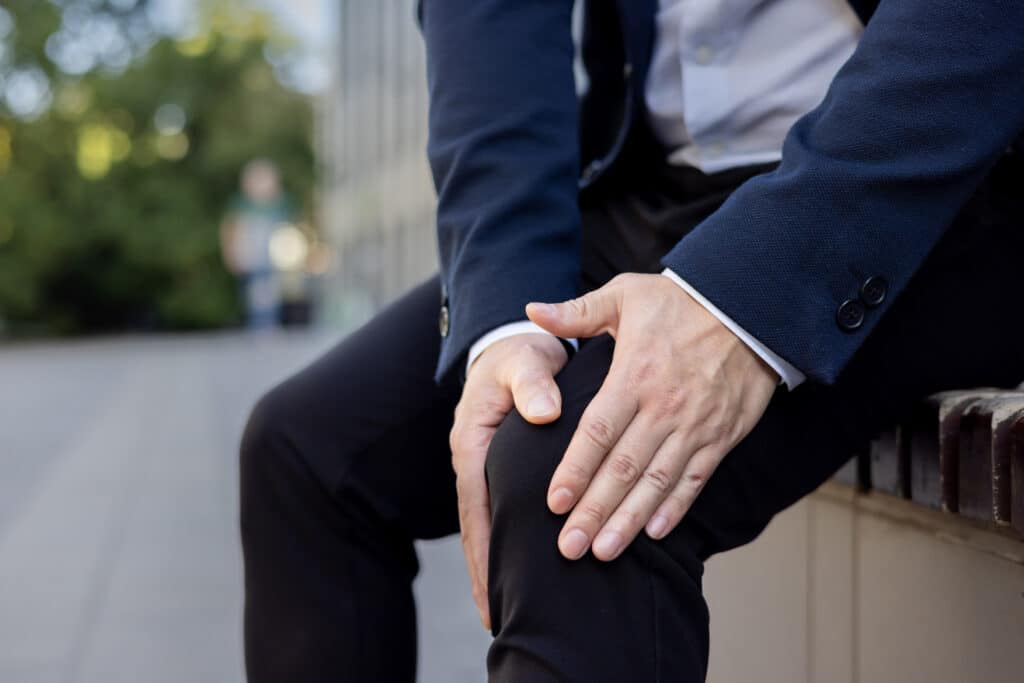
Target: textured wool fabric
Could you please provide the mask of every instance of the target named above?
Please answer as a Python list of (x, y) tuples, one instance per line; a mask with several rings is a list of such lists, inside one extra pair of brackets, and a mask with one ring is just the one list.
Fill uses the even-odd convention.
[[(787, 138), (779, 171), (747, 186), (667, 257), (665, 263), (756, 338), (818, 382), (832, 383), (872, 332), (989, 169), (1024, 128), (1024, 43), (1024, 2), (1008, 0), (850, 0), (866, 27), (859, 48), (835, 79), (822, 105), (797, 122)], [(586, 2), (582, 51), (590, 87), (578, 102), (572, 80), (571, 0), (422, 0), (420, 13), (427, 50), (431, 100), (429, 156), (439, 196), (437, 220), (443, 289), (450, 321), (435, 376), (449, 377), (478, 337), (504, 323), (521, 319), (524, 305), (531, 300), (557, 301), (571, 296), (579, 280), (580, 221), (577, 196), (616, 187), (665, 153), (650, 142), (643, 93), (654, 36), (655, 0)], [(874, 275), (888, 280), (889, 296), (854, 333), (843, 332), (836, 322), (837, 308)]]
[[(663, 261), (740, 325), (814, 380), (833, 383), (895, 301), (987, 173), (1024, 129), (1024, 4), (1017, 0), (881, 2), (851, 60), (841, 69), (823, 103), (796, 124), (786, 139), (780, 168), (745, 185), (718, 211), (679, 244)], [(845, 300), (857, 300), (860, 287), (870, 277), (885, 278), (890, 290), (883, 304), (867, 311), (864, 324), (851, 333), (836, 324), (837, 310)], [(950, 309), (951, 320), (960, 312)]]

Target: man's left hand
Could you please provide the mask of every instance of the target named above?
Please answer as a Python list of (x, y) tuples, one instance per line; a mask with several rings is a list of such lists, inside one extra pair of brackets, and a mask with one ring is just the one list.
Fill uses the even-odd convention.
[(761, 419), (780, 377), (716, 318), (667, 277), (660, 275), (624, 274), (583, 297), (558, 304), (530, 303), (526, 314), (537, 324), (559, 337), (588, 337), (608, 333), (616, 340), (612, 364), (603, 385), (586, 410), (552, 479), (547, 498), (550, 510), (560, 515), (571, 511), (557, 542), (565, 558), (577, 560), (590, 548), (599, 560), (614, 560), (643, 528), (654, 539), (662, 539), (679, 523), (722, 459)]

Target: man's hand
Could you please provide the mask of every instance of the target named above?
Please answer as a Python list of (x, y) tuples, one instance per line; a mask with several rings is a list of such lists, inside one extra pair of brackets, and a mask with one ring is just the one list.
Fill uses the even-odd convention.
[(557, 419), (561, 411), (561, 397), (553, 377), (567, 362), (567, 353), (559, 340), (546, 334), (528, 333), (502, 339), (487, 348), (474, 362), (469, 370), (461, 399), (455, 410), (455, 418), (450, 437), (456, 480), (462, 542), (471, 580), (474, 600), (484, 627), (491, 628), (487, 597), (487, 569), (491, 522), (489, 498), (484, 473), (486, 454), (495, 431), (514, 406), (526, 420), (540, 425)]
[(572, 511), (557, 541), (564, 557), (577, 560), (590, 548), (599, 560), (615, 559), (643, 528), (654, 540), (665, 537), (680, 521), (722, 459), (759, 421), (780, 378), (725, 326), (672, 281), (661, 275), (624, 274), (581, 298), (558, 304), (531, 303), (526, 310), (531, 321), (561, 337), (587, 337), (609, 332), (616, 340), (612, 364), (602, 387), (586, 409), (548, 490), (548, 505), (556, 515)]

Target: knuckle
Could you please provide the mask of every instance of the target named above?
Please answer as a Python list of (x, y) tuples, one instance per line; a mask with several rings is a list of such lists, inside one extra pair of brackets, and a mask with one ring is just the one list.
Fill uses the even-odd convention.
[(693, 490), (700, 490), (705, 484), (709, 475), (703, 467), (699, 467), (697, 468), (691, 468), (684, 473), (683, 480), (686, 486)]
[(599, 416), (588, 418), (584, 423), (583, 433), (591, 442), (595, 446), (601, 449), (606, 450), (610, 449), (613, 444), (614, 432), (610, 422), (606, 419)]
[(584, 520), (601, 524), (608, 516), (608, 508), (602, 503), (594, 501), (586, 501), (581, 503), (578, 509), (578, 513)]
[(665, 501), (665, 505), (669, 511), (670, 515), (670, 519), (678, 519), (682, 517), (689, 506), (689, 496), (683, 494), (678, 491), (671, 492)]
[(651, 378), (656, 376), (658, 369), (655, 363), (649, 358), (643, 358), (633, 365), (628, 374), (628, 386), (634, 389), (642, 386), (648, 382)]
[(615, 513), (615, 519), (608, 525), (621, 533), (630, 533), (643, 526), (641, 515), (637, 511), (630, 509), (621, 509)]
[(712, 448), (717, 447), (728, 439), (730, 430), (719, 423), (709, 424), (704, 439), (704, 448)]
[(716, 425), (706, 422), (702, 422), (692, 430), (692, 443), (700, 450), (705, 449), (714, 445), (720, 439), (720, 433)]
[(514, 384), (515, 392), (518, 393), (525, 389), (530, 388), (543, 390), (548, 388), (549, 382), (548, 380), (549, 376), (540, 368), (533, 366), (529, 367), (525, 367), (518, 373)]
[(664, 469), (659, 467), (651, 467), (644, 471), (644, 478), (647, 483), (658, 492), (663, 494), (668, 492), (673, 483), (672, 479), (668, 472)]
[(625, 484), (631, 484), (637, 481), (639, 474), (639, 468), (634, 458), (626, 454), (617, 454), (608, 459), (608, 471), (618, 481)]
[(562, 462), (560, 469), (562, 471), (559, 473), (569, 479), (579, 482), (585, 482), (589, 480), (591, 476), (591, 472), (586, 468), (573, 460), (567, 459)]
[(743, 437), (751, 431), (751, 427), (749, 426), (747, 421), (743, 416), (739, 416), (730, 424), (728, 429), (723, 436), (723, 445), (730, 448), (743, 439)]
[(686, 402), (686, 391), (681, 387), (672, 387), (665, 391), (662, 395), (658, 403), (657, 411), (660, 417), (664, 417), (677, 414), (681, 412)]
[(589, 305), (586, 297), (578, 297), (570, 300), (568, 303), (576, 316), (583, 318), (587, 317)]
[(480, 406), (486, 415), (491, 415), (504, 414), (507, 410), (507, 404), (505, 401), (495, 397), (490, 397), (481, 401)]
[(710, 433), (714, 439), (724, 438), (732, 429), (732, 421), (724, 409), (718, 408), (711, 413), (708, 417), (707, 422), (710, 429)]

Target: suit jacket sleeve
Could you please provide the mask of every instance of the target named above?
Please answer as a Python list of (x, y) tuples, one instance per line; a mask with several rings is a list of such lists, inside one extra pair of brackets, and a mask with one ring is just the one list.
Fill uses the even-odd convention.
[[(884, 0), (867, 26), (857, 50), (836, 76), (822, 104), (795, 124), (784, 143), (782, 162), (776, 171), (748, 181), (716, 212), (677, 245), (662, 261), (745, 329), (814, 380), (832, 383), (912, 276), (997, 159), (1024, 129), (1024, 3), (1019, 0)], [(870, 276), (882, 276), (890, 287), (883, 304), (867, 311), (862, 326), (845, 332), (837, 322), (837, 311), (843, 300), (856, 299), (862, 283)]]
[(572, 0), (423, 0), (420, 5), (420, 20), (426, 44), (430, 102), (428, 155), (438, 195), (437, 223), (439, 254), (449, 319), (436, 376), (440, 380), (461, 365), (472, 342), (491, 329), (525, 317), (524, 306), (530, 301), (559, 301), (575, 296), (579, 277), (580, 218), (577, 205), (578, 149), (577, 103), (573, 75)]

